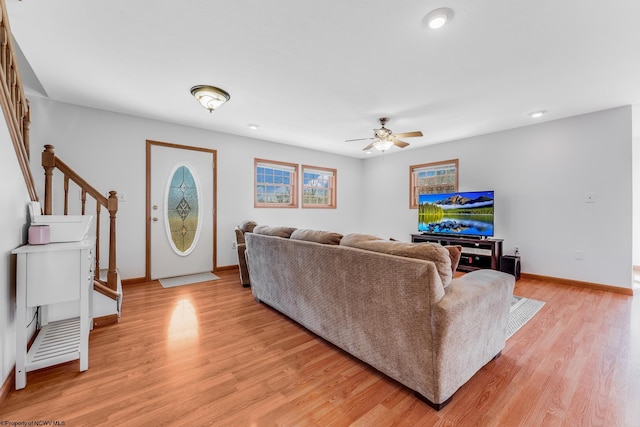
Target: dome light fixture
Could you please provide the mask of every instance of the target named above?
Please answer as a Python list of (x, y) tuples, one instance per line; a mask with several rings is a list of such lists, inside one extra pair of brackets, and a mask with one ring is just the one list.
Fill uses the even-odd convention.
[(431, 29), (437, 29), (441, 28), (448, 22), (453, 18), (453, 10), (449, 8), (438, 8), (430, 12), (424, 17), (422, 22), (423, 26), (426, 26)]
[(217, 87), (206, 85), (198, 85), (191, 88), (191, 93), (200, 103), (204, 108), (208, 109), (210, 113), (217, 108), (229, 101), (230, 97), (229, 93)]

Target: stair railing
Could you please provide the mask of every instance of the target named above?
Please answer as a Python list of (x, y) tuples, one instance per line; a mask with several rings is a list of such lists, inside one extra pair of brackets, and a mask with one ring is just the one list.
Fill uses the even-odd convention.
[[(116, 240), (116, 216), (118, 208), (118, 200), (116, 191), (110, 191), (108, 198), (104, 196), (55, 155), (55, 146), (46, 144), (42, 156), (42, 164), (45, 175), (44, 215), (52, 215), (53, 207), (53, 172), (56, 168), (63, 174), (64, 184), (64, 215), (69, 215), (69, 181), (75, 183), (81, 190), (81, 214), (84, 215), (86, 210), (87, 194), (96, 201), (96, 239), (94, 281), (102, 285), (95, 285), (97, 290), (111, 297), (117, 296)], [(107, 210), (109, 214), (109, 246), (107, 278), (106, 284), (100, 280), (100, 216), (103, 209)]]
[(35, 184), (29, 164), (29, 155), (30, 151), (29, 142), (30, 109), (28, 101), (25, 96), (17, 62), (16, 52), (12, 38), (5, 1), (0, 0), (0, 103), (25, 182), (31, 200), (37, 201), (38, 197)]

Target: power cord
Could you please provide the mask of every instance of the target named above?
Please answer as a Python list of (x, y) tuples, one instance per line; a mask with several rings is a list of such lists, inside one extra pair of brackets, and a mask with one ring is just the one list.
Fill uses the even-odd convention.
[(36, 310), (33, 317), (29, 323), (26, 327), (28, 329), (33, 322), (36, 321), (36, 330), (40, 329), (39, 316), (40, 305), (36, 308)]

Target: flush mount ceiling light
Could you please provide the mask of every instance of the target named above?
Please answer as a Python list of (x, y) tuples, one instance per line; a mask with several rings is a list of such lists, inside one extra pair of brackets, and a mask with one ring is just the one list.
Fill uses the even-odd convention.
[(259, 125), (251, 123), (247, 124), (247, 127), (252, 130), (257, 130), (259, 127)]
[(423, 26), (433, 29), (438, 29), (442, 27), (449, 21), (453, 18), (453, 11), (449, 8), (438, 8), (430, 12), (423, 18), (422, 22)]
[(200, 103), (204, 108), (208, 109), (210, 113), (214, 110), (219, 107), (230, 99), (229, 93), (217, 87), (206, 85), (198, 85), (191, 88), (191, 93)]
[(539, 111), (535, 111), (528, 114), (531, 118), (539, 118), (546, 114), (548, 112), (545, 110), (537, 110)]

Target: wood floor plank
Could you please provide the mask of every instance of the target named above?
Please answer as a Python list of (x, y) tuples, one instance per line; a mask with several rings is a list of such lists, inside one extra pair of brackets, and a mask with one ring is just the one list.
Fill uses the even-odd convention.
[(26, 389), (11, 392), (0, 408), (0, 420), (14, 422), (34, 420), (63, 420), (66, 426), (157, 425), (273, 426), (554, 426), (640, 426), (640, 302), (635, 297), (523, 278), (516, 284), (515, 294), (547, 302), (540, 312), (508, 341), (501, 356), (487, 365), (455, 393), (450, 404), (437, 412), (415, 397), (413, 392), (318, 337), (276, 311), (254, 300), (250, 289), (240, 286), (237, 271), (222, 271), (219, 280), (165, 289), (156, 282), (126, 285), (124, 291), (123, 316), (118, 324), (98, 328), (90, 333), (89, 371), (79, 373), (77, 361), (28, 373)]

